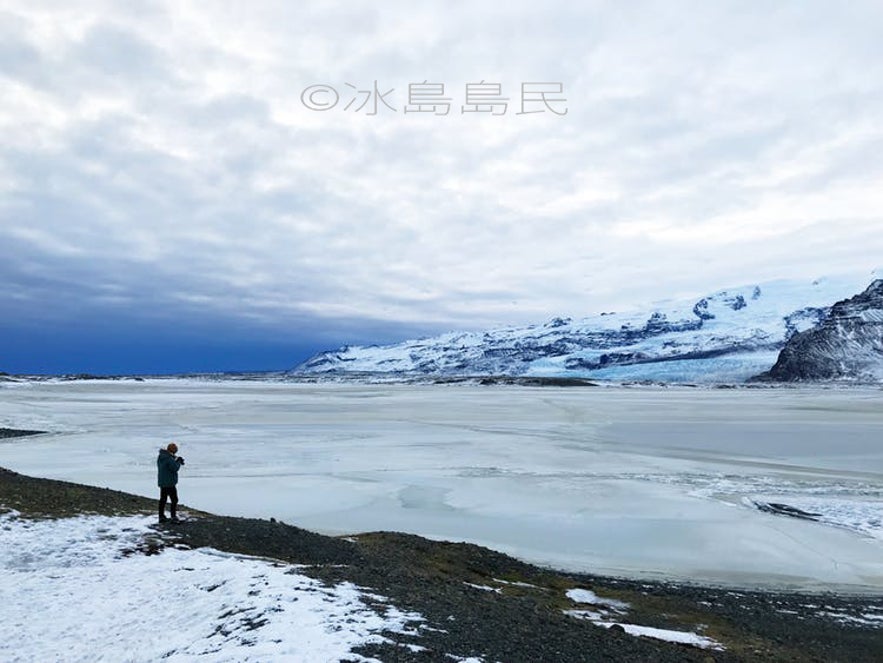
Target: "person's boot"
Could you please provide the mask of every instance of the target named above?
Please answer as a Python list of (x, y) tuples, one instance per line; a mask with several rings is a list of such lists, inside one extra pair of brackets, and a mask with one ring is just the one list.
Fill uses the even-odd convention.
[(164, 511), (165, 511), (163, 507), (159, 507), (158, 518), (158, 522), (161, 523), (167, 522), (168, 519), (166, 517)]
[(170, 522), (174, 524), (176, 524), (181, 522), (178, 518), (176, 514), (176, 510), (172, 508), (171, 513)]

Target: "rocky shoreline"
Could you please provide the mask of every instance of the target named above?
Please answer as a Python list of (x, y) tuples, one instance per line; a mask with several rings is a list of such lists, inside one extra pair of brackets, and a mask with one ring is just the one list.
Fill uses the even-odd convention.
[[(404, 533), (378, 532), (345, 537), (327, 537), (276, 521), (227, 517), (186, 509), (187, 522), (178, 526), (156, 526), (157, 538), (144, 553), (155, 553), (166, 545), (212, 548), (308, 566), (304, 572), (327, 583), (351, 582), (389, 598), (396, 607), (421, 613), (428, 622), (415, 635), (387, 634), (391, 642), (362, 649), (360, 653), (391, 662), (449, 661), (474, 657), (486, 662), (563, 663), (590, 661), (832, 661), (855, 662), (883, 660), (883, 596), (849, 596), (732, 589), (566, 573), (538, 567), (475, 545), (437, 542)], [(26, 518), (57, 518), (85, 514), (124, 515), (155, 512), (155, 500), (112, 490), (26, 476), (0, 469), (0, 510), (14, 510)], [(722, 644), (724, 650), (706, 649), (630, 635), (620, 627), (602, 628), (566, 612), (576, 610), (604, 613), (622, 623), (700, 634)], [(565, 593), (579, 587), (602, 597), (597, 605), (576, 603)], [(628, 609), (620, 612), (608, 606), (628, 603)]]

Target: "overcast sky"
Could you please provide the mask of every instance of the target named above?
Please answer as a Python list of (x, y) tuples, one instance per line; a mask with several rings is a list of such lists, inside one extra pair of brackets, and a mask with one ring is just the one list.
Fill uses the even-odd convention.
[(210, 370), (291, 367), (311, 352), (345, 343), (384, 342), (451, 329), (477, 329), (597, 311), (777, 278), (799, 278), (872, 269), (883, 264), (883, 3), (869, 2), (582, 2), (547, 0), (400, 2), (0, 1), (0, 369), (17, 372)]

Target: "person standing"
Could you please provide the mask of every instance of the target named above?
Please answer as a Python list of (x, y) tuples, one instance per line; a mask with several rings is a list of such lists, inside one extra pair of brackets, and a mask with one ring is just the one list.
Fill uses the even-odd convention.
[(160, 497), (158, 507), (160, 524), (168, 521), (165, 515), (165, 503), (170, 500), (170, 522), (178, 524), (177, 511), (178, 498), (177, 491), (178, 471), (184, 464), (184, 459), (176, 456), (178, 449), (176, 443), (171, 443), (164, 449), (160, 449), (157, 460), (158, 476), (158, 485), (160, 489)]

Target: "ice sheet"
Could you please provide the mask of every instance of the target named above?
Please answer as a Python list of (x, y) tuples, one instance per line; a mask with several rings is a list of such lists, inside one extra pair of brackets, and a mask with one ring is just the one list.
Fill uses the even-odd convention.
[[(883, 588), (883, 544), (879, 514), (883, 500), (883, 391), (818, 389), (562, 388), (463, 385), (323, 384), (157, 380), (145, 382), (84, 382), (13, 384), (0, 388), (0, 426), (52, 430), (54, 435), (0, 441), (0, 465), (22, 472), (154, 495), (156, 449), (171, 440), (177, 441), (186, 460), (179, 489), (184, 503), (216, 512), (278, 519), (327, 533), (398, 529), (437, 538), (474, 541), (533, 561), (571, 569), (649, 577), (659, 576), (751, 585), (769, 584), (808, 588)], [(822, 522), (803, 521), (750, 508), (751, 499), (770, 499), (825, 511)]]

